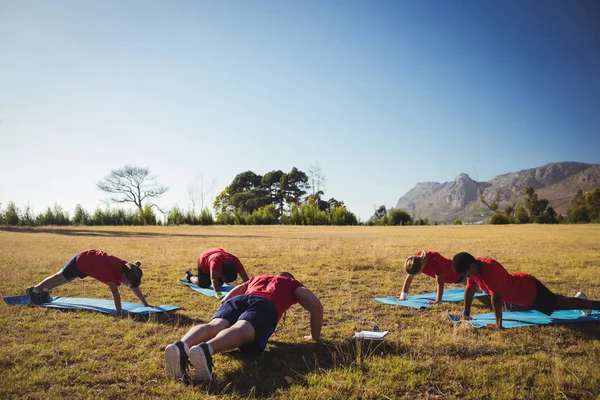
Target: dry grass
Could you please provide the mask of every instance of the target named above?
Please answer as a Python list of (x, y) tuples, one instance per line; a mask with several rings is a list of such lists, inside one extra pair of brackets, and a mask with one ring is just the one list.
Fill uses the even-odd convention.
[[(320, 399), (373, 398), (595, 398), (600, 392), (600, 328), (598, 324), (513, 329), (502, 332), (468, 329), (464, 324), (454, 326), (445, 319), (448, 312), (460, 312), (461, 304), (438, 306), (425, 312), (374, 303), (374, 296), (398, 295), (404, 277), (400, 269), (405, 257), (420, 249), (432, 249), (450, 257), (459, 250), (492, 257), (503, 263), (510, 271), (529, 271), (557, 293), (572, 294), (581, 289), (591, 298), (600, 298), (600, 226), (523, 226), (353, 227), (142, 227), (93, 229), (0, 229), (0, 294), (5, 295), (23, 294), (25, 287), (57, 271), (75, 252), (88, 248), (102, 249), (130, 261), (142, 260), (145, 274), (141, 288), (151, 303), (178, 304), (184, 309), (166, 315), (122, 318), (83, 311), (62, 311), (44, 308), (0, 306), (0, 398), (289, 398)], [(308, 313), (298, 306), (292, 307), (262, 358), (242, 358), (236, 351), (215, 356), (216, 379), (210, 386), (188, 387), (168, 380), (164, 372), (163, 346), (180, 338), (193, 324), (208, 321), (218, 305), (216, 300), (197, 294), (177, 283), (203, 249), (220, 246), (239, 256), (251, 275), (289, 271), (320, 297), (327, 313), (323, 334), (328, 343), (315, 345), (301, 340), (309, 330)], [(59, 288), (52, 294), (66, 296), (112, 298), (107, 287), (89, 278)], [(375, 326), (392, 331), (387, 341), (381, 346), (365, 346), (359, 363), (352, 332)], [(435, 281), (421, 276), (414, 281), (411, 293), (435, 291)], [(120, 289), (124, 301), (137, 301), (130, 291)], [(289, 385), (284, 377), (294, 379)]]

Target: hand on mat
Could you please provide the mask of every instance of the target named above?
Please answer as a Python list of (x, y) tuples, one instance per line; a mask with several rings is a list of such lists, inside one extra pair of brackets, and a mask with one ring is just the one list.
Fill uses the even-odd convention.
[(435, 300), (436, 301), (428, 301), (427, 304), (433, 305), (435, 304), (439, 304), (443, 302), (439, 301)]
[(469, 316), (462, 316), (461, 319), (464, 320), (473, 320), (473, 318)]

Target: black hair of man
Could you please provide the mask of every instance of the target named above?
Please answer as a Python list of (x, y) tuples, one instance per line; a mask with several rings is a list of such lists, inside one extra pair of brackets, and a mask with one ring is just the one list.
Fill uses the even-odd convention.
[(466, 252), (462, 252), (457, 254), (453, 257), (452, 264), (454, 272), (460, 275), (464, 275), (469, 268), (471, 264), (476, 263), (477, 260), (470, 254)]

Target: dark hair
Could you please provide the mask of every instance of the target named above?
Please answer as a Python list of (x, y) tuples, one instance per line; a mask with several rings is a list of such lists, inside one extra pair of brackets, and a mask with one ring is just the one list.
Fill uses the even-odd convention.
[(138, 261), (135, 264), (127, 263), (124, 267), (123, 271), (132, 288), (136, 288), (140, 286), (143, 273), (140, 267), (142, 262)]
[(291, 273), (287, 272), (281, 272), (276, 276), (284, 276), (290, 278), (295, 279), (293, 275)]
[(223, 264), (222, 267), (222, 279), (223, 281), (228, 283), (233, 282), (237, 279), (238, 275), (238, 273), (234, 266), (231, 264)]
[(464, 275), (469, 268), (471, 264), (476, 263), (477, 260), (470, 254), (466, 252), (462, 252), (457, 254), (453, 257), (452, 264), (454, 272), (460, 275)]

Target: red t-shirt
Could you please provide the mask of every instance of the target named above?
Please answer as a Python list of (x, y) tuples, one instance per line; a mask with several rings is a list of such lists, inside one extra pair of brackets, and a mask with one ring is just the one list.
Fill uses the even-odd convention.
[(473, 278), (468, 278), (466, 288), (468, 288), (478, 285), (483, 291), (491, 294), (500, 293), (503, 301), (509, 303), (527, 307), (532, 305), (537, 295), (536, 282), (534, 277), (525, 273), (509, 273), (501, 264), (494, 260), (489, 258), (476, 258), (482, 262), (481, 271), (477, 277)]
[(117, 257), (111, 255), (103, 251), (97, 250), (86, 250), (79, 253), (76, 259), (76, 263), (79, 270), (84, 273), (106, 284), (113, 281), (118, 287), (121, 283), (120, 280), (121, 274), (126, 263), (125, 261)]
[(297, 302), (294, 292), (298, 288), (303, 286), (298, 280), (284, 276), (274, 276), (265, 275), (250, 278), (246, 283), (248, 285), (245, 294), (265, 297), (272, 301), (276, 308), (278, 315), (277, 319), (279, 320), (285, 311)]
[(205, 250), (199, 257), (198, 262), (198, 267), (204, 274), (209, 274), (212, 269), (218, 277), (222, 277), (222, 264), (232, 264), (238, 273), (244, 270), (244, 267), (237, 257), (224, 251), (223, 249), (219, 248)]
[[(456, 273), (454, 271), (452, 267), (452, 260), (448, 259), (437, 252), (427, 251), (427, 261), (422, 270), (424, 274), (434, 278), (438, 276), (444, 276), (444, 283), (455, 283), (461, 281), (462, 277)], [(420, 256), (422, 252), (418, 252), (414, 256)]]

